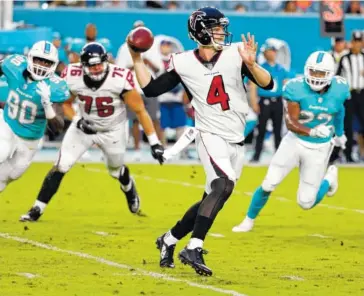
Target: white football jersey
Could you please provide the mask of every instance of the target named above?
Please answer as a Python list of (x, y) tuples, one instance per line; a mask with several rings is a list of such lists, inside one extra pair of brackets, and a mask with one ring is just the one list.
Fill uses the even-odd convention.
[(173, 54), (168, 71), (174, 70), (180, 76), (183, 83), (192, 96), (192, 105), (195, 110), (195, 125), (198, 130), (217, 135), (229, 142), (234, 143), (241, 142), (244, 138), (244, 132), (246, 120), (246, 116), (249, 110), (246, 92), (241, 72), (243, 62), (238, 50), (238, 45), (236, 43), (224, 48), (214, 66), (210, 69), (205, 66), (200, 62), (199, 58), (193, 50), (177, 54)]
[(83, 71), (81, 63), (75, 63), (69, 65), (63, 77), (66, 81), (72, 93), (77, 96), (77, 101), (80, 111), (80, 115), (84, 118), (93, 122), (98, 130), (103, 131), (108, 131), (118, 129), (127, 119), (126, 108), (122, 98), (122, 92), (134, 89), (133, 75), (130, 70), (118, 67), (110, 63), (108, 75), (103, 84), (97, 89), (90, 89), (84, 82), (83, 75)]

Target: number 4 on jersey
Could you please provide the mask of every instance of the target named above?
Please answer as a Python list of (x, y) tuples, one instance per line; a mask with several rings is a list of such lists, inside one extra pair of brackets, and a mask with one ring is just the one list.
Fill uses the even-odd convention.
[(229, 110), (230, 109), (229, 102), (229, 96), (225, 91), (225, 87), (223, 82), (222, 75), (217, 75), (219, 76), (214, 76), (212, 81), (210, 87), (207, 97), (207, 103), (210, 105), (220, 104), (221, 107), (223, 111)]

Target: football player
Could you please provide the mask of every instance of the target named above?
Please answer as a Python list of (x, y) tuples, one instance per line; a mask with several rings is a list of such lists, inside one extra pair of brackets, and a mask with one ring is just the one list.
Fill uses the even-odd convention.
[(41, 41), (34, 44), (30, 50), (27, 57), (20, 55), (10, 55), (3, 60), (0, 65), (0, 76), (4, 76), (8, 85), (7, 94), (7, 98), (4, 110), (0, 112), (0, 192), (4, 190), (9, 183), (19, 178), (26, 170), (29, 166), (37, 150), (38, 145), (44, 134), (48, 120), (55, 129), (63, 129), (63, 118), (57, 115), (52, 105), (54, 103), (63, 103), (70, 96), (69, 89), (65, 82), (59, 77), (55, 73), (58, 62), (58, 50), (49, 42), (45, 41)]
[(142, 125), (150, 143), (153, 157), (161, 163), (163, 162), (163, 148), (159, 141), (150, 118), (146, 111), (141, 97), (134, 87), (132, 74), (128, 69), (120, 68), (108, 62), (106, 50), (101, 44), (94, 42), (84, 46), (81, 52), (81, 63), (70, 64), (64, 72), (63, 76), (70, 88), (72, 94), (67, 103), (71, 104), (77, 95), (80, 109), (80, 117), (72, 113), (72, 107), (65, 108), (65, 112), (68, 117), (73, 117), (73, 121), (64, 138), (55, 165), (46, 177), (34, 205), (27, 214), (21, 216), (20, 221), (37, 221), (53, 196), (57, 191), (64, 176), (78, 160), (92, 145), (96, 144), (104, 153), (109, 174), (119, 181), (121, 190), (125, 193), (129, 209), (133, 213), (138, 213), (140, 202), (133, 179), (130, 175), (129, 169), (124, 163), (124, 156), (127, 143), (126, 104), (136, 113)]
[(329, 158), (334, 146), (345, 147), (346, 138), (343, 132), (345, 111), (343, 102), (350, 97), (349, 87), (345, 79), (339, 76), (334, 76), (335, 70), (335, 62), (330, 54), (322, 51), (318, 51), (311, 54), (306, 62), (304, 70), (304, 77), (292, 79), (284, 86), (283, 97), (285, 101), (285, 120), (289, 132), (286, 134), (272, 160), (265, 178), (261, 186), (255, 191), (246, 217), (241, 224), (233, 228), (233, 232), (247, 232), (252, 230), (256, 218), (268, 200), (269, 196), (276, 187), (294, 167), (299, 166), (300, 176), (299, 187), (297, 193), (297, 202), (305, 210), (311, 209), (321, 202), (325, 195), (333, 196), (338, 188), (338, 170), (334, 165), (327, 167)]
[(198, 132), (196, 139), (197, 150), (206, 174), (206, 185), (202, 200), (193, 205), (177, 223), (172, 229), (157, 239), (157, 246), (160, 250), (160, 267), (174, 267), (173, 255), (176, 243), (192, 231), (192, 235), (188, 244), (179, 254), (179, 258), (183, 263), (191, 266), (199, 275), (212, 275), (212, 270), (205, 264), (203, 256), (203, 242), (217, 215), (233, 191), (236, 182), (240, 176), (244, 157), (244, 130), (248, 108), (246, 90), (242, 79), (246, 76), (259, 86), (268, 89), (273, 89), (273, 80), (269, 73), (256, 63), (256, 57), (257, 45), (254, 41), (254, 36), (248, 35), (248, 41), (242, 36), (243, 42), (239, 44), (231, 44), (232, 35), (228, 30), (229, 20), (217, 8), (205, 7), (192, 13), (188, 20), (188, 30), (190, 38), (198, 44), (197, 49), (172, 55), (167, 72), (155, 79), (151, 77), (142, 59), (140, 54), (130, 49), (137, 78), (146, 96), (155, 97), (172, 89), (181, 82), (190, 98), (195, 111), (196, 128)]

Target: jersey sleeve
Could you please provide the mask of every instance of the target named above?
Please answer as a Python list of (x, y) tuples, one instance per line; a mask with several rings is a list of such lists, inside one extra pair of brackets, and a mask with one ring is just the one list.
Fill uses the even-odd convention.
[(126, 73), (125, 73), (126, 75), (124, 87), (123, 91), (129, 91), (135, 89), (134, 77), (132, 72), (130, 70), (126, 69), (125, 68)]
[(341, 136), (344, 134), (344, 123), (345, 113), (345, 109), (344, 105), (341, 105), (339, 110), (335, 116), (334, 121), (335, 134), (340, 137)]
[(2, 68), (2, 71), (6, 78), (9, 84), (13, 81), (18, 80), (20, 75), (22, 75), (23, 72), (26, 68), (27, 64), (26, 59), (24, 56), (18, 55), (10, 55), (3, 60), (1, 68)]
[(66, 80), (68, 71), (68, 66), (66, 66), (63, 70), (60, 76), (62, 79)]
[(64, 69), (61, 74), (61, 78), (66, 82), (71, 93), (75, 93), (75, 86), (77, 83), (77, 79), (81, 78), (83, 74), (83, 72), (81, 64), (75, 63), (74, 64), (70, 64), (66, 67)]
[(350, 88), (350, 87), (347, 81), (344, 77), (338, 76), (334, 76), (333, 81), (332, 79), (331, 85), (334, 85), (335, 89), (337, 89), (336, 93), (338, 101), (339, 104), (343, 104), (345, 101), (351, 97)]
[(295, 102), (299, 102), (300, 100), (299, 96), (297, 96), (297, 87), (299, 82), (295, 79), (290, 79), (283, 87), (283, 98), (289, 101)]
[(67, 84), (65, 80), (57, 77), (58, 81), (56, 82), (52, 82), (51, 85), (51, 102), (54, 103), (62, 103), (66, 101), (70, 96), (70, 92)]

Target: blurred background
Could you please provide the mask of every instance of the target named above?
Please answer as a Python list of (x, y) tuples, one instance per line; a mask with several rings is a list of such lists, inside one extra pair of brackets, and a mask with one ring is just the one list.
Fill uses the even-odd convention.
[[(242, 33), (252, 32), (259, 44), (258, 62), (273, 70), (272, 75), (278, 82), (278, 88), (269, 93), (253, 87), (246, 81), (249, 92), (251, 108), (246, 135), (246, 161), (266, 165), (279, 144), (281, 137), (286, 131), (282, 117), (282, 106), (281, 101), (282, 87), (287, 80), (302, 75), (305, 61), (310, 53), (317, 50), (330, 51), (338, 66), (338, 74), (351, 79), (349, 83), (356, 99), (364, 101), (364, 1), (165, 1), (129, 1), (119, 0), (79, 1), (69, 0), (67, 1), (0, 1), (0, 59), (10, 54), (25, 54), (34, 42), (41, 40), (49, 40), (58, 48), (60, 63), (57, 70), (59, 74), (69, 63), (78, 62), (80, 50), (88, 42), (97, 41), (103, 44), (109, 53), (110, 61), (123, 67), (132, 67), (124, 43), (127, 34), (134, 27), (144, 25), (152, 30), (155, 36), (155, 42), (150, 52), (159, 54), (145, 54), (153, 65), (157, 65), (154, 75), (159, 75), (165, 71), (171, 53), (195, 48), (196, 44), (187, 37), (187, 18), (193, 10), (209, 5), (221, 9), (230, 19), (229, 30), (234, 34), (233, 42), (240, 42)], [(178, 87), (171, 92), (150, 101), (149, 111), (162, 141), (167, 145), (171, 145), (179, 136), (186, 126), (193, 126), (193, 111), (186, 101), (182, 87)], [(345, 151), (339, 152), (339, 162), (364, 163), (364, 111), (352, 106), (346, 110), (351, 114), (345, 128), (353, 144)], [(142, 131), (133, 114), (129, 114), (130, 128), (127, 162), (147, 162), (152, 161), (149, 155), (149, 149)], [(36, 159), (46, 161), (55, 159), (55, 151), (59, 146), (64, 133), (57, 134), (47, 131), (43, 145)], [(193, 145), (180, 155), (179, 162), (196, 162), (197, 158)], [(83, 161), (99, 161), (101, 156), (96, 146), (83, 156)], [(0, 101), (5, 102), (7, 98), (7, 87), (5, 81), (0, 79)], [(352, 55), (359, 57), (349, 69), (345, 67), (345, 58), (352, 61)]]

